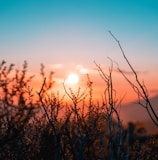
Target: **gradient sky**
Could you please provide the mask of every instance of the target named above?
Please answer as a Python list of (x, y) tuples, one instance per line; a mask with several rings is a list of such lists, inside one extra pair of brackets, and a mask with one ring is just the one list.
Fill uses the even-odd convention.
[(158, 0), (75, 0), (0, 0), (0, 56), (1, 60), (5, 59), (8, 63), (12, 62), (19, 66), (26, 60), (28, 61), (30, 70), (34, 72), (40, 71), (40, 63), (45, 64), (47, 68), (55, 71), (57, 80), (65, 76), (69, 72), (84, 72), (88, 71), (92, 74), (95, 67), (94, 60), (105, 68), (109, 66), (109, 61), (107, 57), (111, 58), (119, 64), (123, 69), (128, 70), (127, 66), (124, 60), (117, 44), (107, 31), (111, 30), (115, 36), (119, 39), (131, 63), (136, 69), (151, 91), (158, 94), (158, 73), (157, 75), (158, 67)]

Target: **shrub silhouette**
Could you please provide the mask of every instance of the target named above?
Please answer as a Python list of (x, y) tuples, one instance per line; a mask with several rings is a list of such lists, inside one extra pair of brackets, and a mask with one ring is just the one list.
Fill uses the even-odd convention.
[[(50, 72), (47, 79), (44, 69), (44, 65), (41, 65), (41, 70), (42, 82), (38, 92), (33, 93), (33, 89), (31, 86), (31, 82), (34, 76), (27, 76), (27, 61), (24, 62), (22, 71), (16, 70), (13, 64), (7, 65), (5, 61), (2, 61), (0, 65), (0, 145), (0, 159), (15, 159), (19, 160), (23, 159), (60, 160), (68, 160), (72, 159), (77, 160), (104, 160), (135, 159), (139, 158), (156, 159), (158, 155), (156, 150), (157, 144), (157, 136), (153, 137), (144, 135), (142, 136), (136, 132), (134, 132), (135, 124), (130, 124), (128, 128), (125, 128), (122, 124), (121, 118), (118, 111), (119, 105), (115, 98), (116, 93), (114, 89), (112, 77), (113, 64), (111, 61), (111, 66), (109, 69), (109, 73), (104, 73), (100, 66), (96, 64), (99, 73), (105, 83), (105, 89), (103, 101), (96, 104), (93, 100), (93, 84), (88, 74), (87, 77), (87, 90), (82, 93), (80, 87), (77, 93), (73, 93), (72, 89), (67, 89), (64, 85), (66, 96), (67, 94), (72, 103), (65, 102), (63, 97), (60, 98), (59, 94), (51, 93), (50, 90), (54, 85), (53, 72)], [(34, 99), (38, 94), (38, 98)]]

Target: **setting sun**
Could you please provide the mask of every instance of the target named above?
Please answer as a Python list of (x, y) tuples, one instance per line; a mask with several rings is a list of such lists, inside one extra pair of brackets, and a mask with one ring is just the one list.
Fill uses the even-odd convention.
[(67, 83), (71, 84), (75, 84), (78, 83), (79, 79), (79, 76), (77, 74), (73, 73), (72, 73), (68, 75), (67, 79)]

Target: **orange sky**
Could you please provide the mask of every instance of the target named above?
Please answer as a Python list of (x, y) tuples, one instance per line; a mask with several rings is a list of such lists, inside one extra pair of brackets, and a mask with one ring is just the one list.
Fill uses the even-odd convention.
[[(71, 85), (65, 84), (65, 88), (66, 87), (68, 91), (70, 87), (75, 92), (77, 91), (78, 87), (80, 87), (82, 92), (86, 91), (87, 85), (87, 74), (88, 72), (90, 78), (93, 83), (93, 95), (94, 101), (100, 100), (102, 97), (106, 88), (106, 84), (105, 83), (100, 76), (97, 70), (97, 68), (95, 64), (91, 67), (85, 67), (82, 65), (71, 66), (65, 67), (64, 65), (60, 64), (53, 64), (45, 67), (46, 73), (47, 76), (49, 72), (50, 71), (54, 71), (54, 78), (55, 83), (51, 91), (55, 93), (59, 92), (61, 96), (65, 94), (63, 84), (67, 77), (70, 73), (74, 73), (78, 74), (79, 78), (79, 82), (76, 84)], [(137, 99), (137, 95), (134, 92), (130, 86), (120, 73), (114, 67), (112, 74), (113, 80), (113, 86), (116, 91), (116, 96), (117, 100), (121, 100), (123, 98), (122, 104), (123, 103), (127, 103), (133, 101)], [(148, 90), (150, 96), (154, 96), (154, 95), (158, 94), (157, 89), (157, 83), (156, 79), (158, 79), (151, 71), (149, 75), (149, 73), (138, 73), (138, 75), (140, 79), (140, 81), (144, 81)], [(41, 85), (42, 85), (42, 77), (40, 77), (40, 70), (39, 68), (39, 73), (34, 73), (37, 75), (36, 76), (33, 81), (35, 86), (39, 89), (36, 90), (39, 90)], [(109, 66), (107, 65), (101, 65), (102, 69), (107, 75), (109, 71)], [(130, 74), (132, 73), (127, 74), (131, 80), (134, 80)], [(34, 74), (32, 73), (30, 72), (30, 74)]]
[[(11, 0), (0, 1), (0, 19), (1, 23), (0, 28), (0, 57), (10, 63), (15, 63), (17, 68), (21, 68), (23, 61), (27, 60), (29, 64), (29, 72), (37, 75), (40, 71), (40, 63), (44, 64), (47, 72), (52, 69), (55, 72), (54, 79), (56, 83), (53, 89), (58, 90), (63, 89), (62, 82), (71, 71), (80, 75), (80, 86), (83, 87), (87, 81), (84, 74), (89, 73), (91, 78), (94, 83), (94, 97), (97, 99), (103, 92), (104, 88), (101, 80), (95, 68), (94, 59), (107, 73), (107, 68), (109, 68), (110, 64), (107, 57), (109, 57), (116, 61), (123, 70), (129, 72), (129, 69), (120, 51), (120, 49), (117, 43), (108, 31), (111, 30), (114, 35), (118, 38), (129, 60), (139, 74), (140, 80), (144, 80), (151, 96), (158, 94), (157, 71), (158, 65), (157, 61), (158, 57), (158, 49), (157, 45), (158, 39), (158, 34), (157, 30), (158, 26), (158, 1), (153, 0), (125, 1), (121, 1), (118, 4), (117, 0), (111, 1), (100, 1), (96, 0), (92, 1), (68, 0), (66, 4), (64, 0), (56, 1), (22, 1), (18, 0), (15, 2)], [(114, 82), (118, 95), (121, 98), (126, 94), (124, 102), (132, 101), (133, 93), (128, 87), (128, 86), (124, 79), (115, 71)], [(116, 66), (114, 66), (114, 70), (116, 70)]]

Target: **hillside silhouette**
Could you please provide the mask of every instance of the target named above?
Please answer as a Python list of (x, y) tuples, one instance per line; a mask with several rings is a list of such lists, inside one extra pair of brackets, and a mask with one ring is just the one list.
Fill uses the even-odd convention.
[[(154, 125), (150, 118), (145, 109), (138, 104), (138, 101), (133, 101), (129, 103), (127, 103), (122, 105), (121, 109), (120, 116), (124, 117), (123, 123), (124, 122), (126, 125), (129, 122), (141, 122), (145, 125), (144, 126), (150, 134), (158, 132), (158, 130), (157, 126)], [(150, 99), (153, 107), (157, 114), (158, 114), (158, 106), (157, 108), (158, 100), (158, 95), (151, 97)]]

